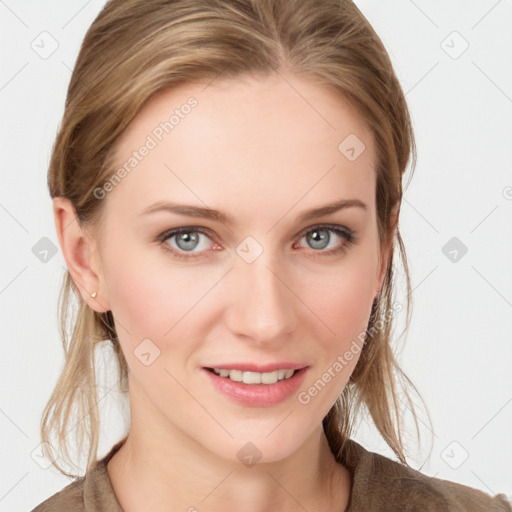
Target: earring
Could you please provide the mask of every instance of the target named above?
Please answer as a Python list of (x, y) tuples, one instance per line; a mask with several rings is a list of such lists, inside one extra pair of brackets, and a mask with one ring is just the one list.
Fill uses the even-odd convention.
[(92, 298), (95, 298), (97, 294), (96, 290), (95, 293), (94, 291), (91, 295)]

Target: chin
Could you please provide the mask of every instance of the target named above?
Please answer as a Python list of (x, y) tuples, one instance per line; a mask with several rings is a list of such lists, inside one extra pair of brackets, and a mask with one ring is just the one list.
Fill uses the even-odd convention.
[(239, 433), (231, 432), (233, 439), (225, 439), (225, 442), (212, 445), (210, 438), (204, 446), (210, 451), (220, 457), (231, 462), (244, 464), (249, 467), (257, 463), (271, 463), (281, 461), (291, 456), (303, 445), (307, 437), (307, 432), (293, 433), (288, 429), (284, 428), (284, 422), (280, 425), (282, 418), (272, 421), (272, 428), (261, 427), (257, 433), (252, 434), (246, 431), (240, 431)]

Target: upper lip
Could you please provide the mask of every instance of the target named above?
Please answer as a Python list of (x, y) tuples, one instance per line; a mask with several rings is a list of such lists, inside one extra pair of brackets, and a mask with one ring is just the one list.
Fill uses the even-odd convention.
[(282, 369), (292, 369), (297, 370), (306, 367), (307, 365), (301, 363), (287, 362), (280, 362), (263, 365), (260, 365), (253, 363), (246, 362), (248, 363), (224, 363), (211, 365), (204, 368), (218, 368), (223, 369), (245, 371), (249, 371), (261, 373), (266, 373), (271, 372)]

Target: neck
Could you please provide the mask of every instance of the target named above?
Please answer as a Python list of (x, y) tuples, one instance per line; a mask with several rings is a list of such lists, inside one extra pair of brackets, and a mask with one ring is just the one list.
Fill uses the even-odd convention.
[(227, 509), (239, 509), (245, 512), (260, 512), (274, 510), (285, 512), (301, 509), (322, 511), (345, 510), (348, 504), (350, 493), (350, 476), (346, 468), (337, 463), (330, 449), (322, 427), (318, 426), (298, 449), (285, 459), (246, 466), (239, 461), (223, 459), (206, 450), (183, 432), (172, 428), (169, 424), (159, 430), (158, 425), (144, 420), (145, 416), (132, 410), (130, 431), (124, 444), (108, 463), (107, 469), (117, 498), (124, 512), (133, 512), (146, 509), (156, 512), (174, 510), (200, 511)]

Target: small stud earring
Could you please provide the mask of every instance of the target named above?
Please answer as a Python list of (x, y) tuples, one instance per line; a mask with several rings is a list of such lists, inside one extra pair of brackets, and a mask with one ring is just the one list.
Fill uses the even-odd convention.
[(91, 295), (92, 298), (95, 298), (97, 294), (96, 290), (95, 293), (94, 291)]

